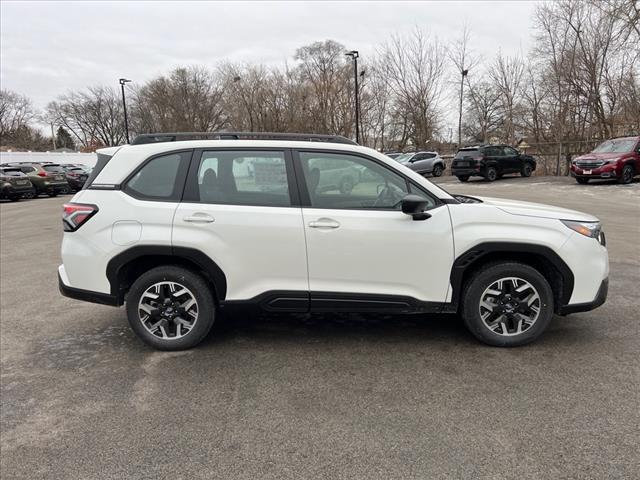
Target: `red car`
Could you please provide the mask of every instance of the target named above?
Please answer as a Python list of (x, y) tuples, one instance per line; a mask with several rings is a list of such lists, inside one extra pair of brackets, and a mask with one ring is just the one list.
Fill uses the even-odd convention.
[(596, 147), (592, 152), (578, 157), (571, 162), (571, 173), (579, 184), (586, 184), (592, 179), (617, 179), (618, 183), (625, 184), (631, 183), (635, 175), (640, 175), (640, 135), (630, 137), (624, 137), (607, 140)]

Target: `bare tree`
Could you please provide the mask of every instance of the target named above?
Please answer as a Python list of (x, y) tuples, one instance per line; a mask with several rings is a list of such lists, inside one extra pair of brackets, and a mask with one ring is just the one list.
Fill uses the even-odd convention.
[(394, 105), (397, 112), (406, 118), (408, 126), (408, 135), (415, 147), (419, 149), (424, 148), (437, 132), (441, 113), (440, 107), (445, 69), (445, 49), (436, 39), (432, 40), (417, 28), (409, 37), (394, 36), (383, 48), (381, 53), (386, 76), (389, 80), (389, 86), (394, 98)]
[(135, 91), (133, 104), (131, 109), (134, 129), (137, 133), (160, 131), (216, 131), (226, 125), (226, 117), (223, 110), (223, 87), (213, 73), (202, 67), (194, 67), (176, 68), (167, 75), (152, 79)]
[(35, 113), (31, 101), (26, 97), (15, 92), (7, 90), (0, 90), (0, 137), (4, 139), (29, 124), (35, 117)]
[(470, 49), (471, 35), (471, 29), (465, 22), (460, 36), (450, 47), (448, 51), (448, 56), (455, 68), (456, 76), (458, 76), (460, 83), (459, 106), (458, 129), (458, 146), (462, 146), (462, 123), (464, 96), (464, 81), (470, 71), (474, 70), (480, 62), (480, 58)]
[(520, 56), (508, 57), (503, 56), (500, 51), (488, 73), (499, 94), (504, 126), (504, 132), (505, 140), (510, 144), (515, 144), (515, 117), (516, 103), (521, 94), (522, 84), (524, 69), (524, 63)]
[(49, 118), (57, 124), (63, 126), (84, 147), (92, 145), (103, 145), (108, 146), (122, 144), (125, 140), (123, 115), (121, 99), (119, 93), (111, 87), (93, 87), (81, 92), (73, 92), (62, 96), (56, 101), (50, 103), (47, 108)]

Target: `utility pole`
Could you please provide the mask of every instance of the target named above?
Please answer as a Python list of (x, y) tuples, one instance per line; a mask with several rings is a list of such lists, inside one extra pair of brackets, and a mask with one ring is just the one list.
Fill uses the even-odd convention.
[(57, 150), (56, 139), (54, 132), (54, 126), (52, 121), (50, 124), (51, 128), (52, 142), (53, 146), (53, 150)]
[(126, 105), (125, 93), (124, 88), (125, 84), (131, 82), (131, 80), (124, 78), (120, 78), (119, 83), (121, 87), (124, 116), (124, 121), (126, 140), (128, 144), (129, 142), (129, 136), (128, 121)]
[(359, 57), (359, 52), (354, 50), (349, 52), (344, 55), (351, 57), (353, 61), (354, 67), (355, 98), (355, 123), (356, 143), (359, 143), (360, 139), (360, 123), (359, 119), (360, 115), (359, 102), (358, 72), (358, 65), (357, 60)]
[(461, 85), (460, 94), (459, 111), (458, 134), (458, 148), (462, 148), (462, 136), (461, 129), (462, 115), (463, 103), (464, 81), (469, 71), (463, 67), (461, 71)]

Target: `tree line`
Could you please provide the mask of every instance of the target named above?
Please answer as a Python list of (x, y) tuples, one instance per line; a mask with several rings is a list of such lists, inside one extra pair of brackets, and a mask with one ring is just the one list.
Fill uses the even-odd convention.
[[(535, 8), (533, 48), (528, 52), (508, 56), (499, 51), (491, 58), (482, 58), (473, 51), (473, 31), (465, 26), (457, 40), (447, 45), (417, 28), (408, 35), (395, 35), (379, 46), (374, 56), (360, 58), (359, 86), (361, 143), (382, 150), (420, 149), (458, 142), (458, 131), (447, 127), (462, 102), (461, 143), (498, 141), (513, 144), (525, 137), (530, 144), (604, 139), (615, 135), (640, 132), (640, 16), (636, 0), (569, 0), (540, 4)], [(130, 132), (137, 133), (172, 131), (212, 131), (223, 130), (322, 133), (355, 137), (354, 73), (351, 61), (345, 54), (346, 46), (328, 39), (298, 48), (291, 63), (276, 68), (253, 64), (224, 63), (213, 68), (185, 66), (126, 89)], [(120, 89), (109, 86), (97, 86), (59, 96), (42, 112), (36, 112), (28, 98), (3, 89), (0, 96), (0, 138), (2, 145), (20, 148), (50, 149), (54, 142), (34, 126), (38, 123), (56, 126), (56, 146), (76, 146), (84, 149), (126, 143)]]

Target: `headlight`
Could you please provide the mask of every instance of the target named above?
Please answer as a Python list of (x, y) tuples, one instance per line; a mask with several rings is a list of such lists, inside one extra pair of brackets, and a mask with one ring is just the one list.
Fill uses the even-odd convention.
[(576, 232), (588, 237), (598, 239), (600, 235), (601, 230), (601, 226), (600, 222), (586, 222), (567, 220), (561, 220), (561, 222), (569, 228)]

